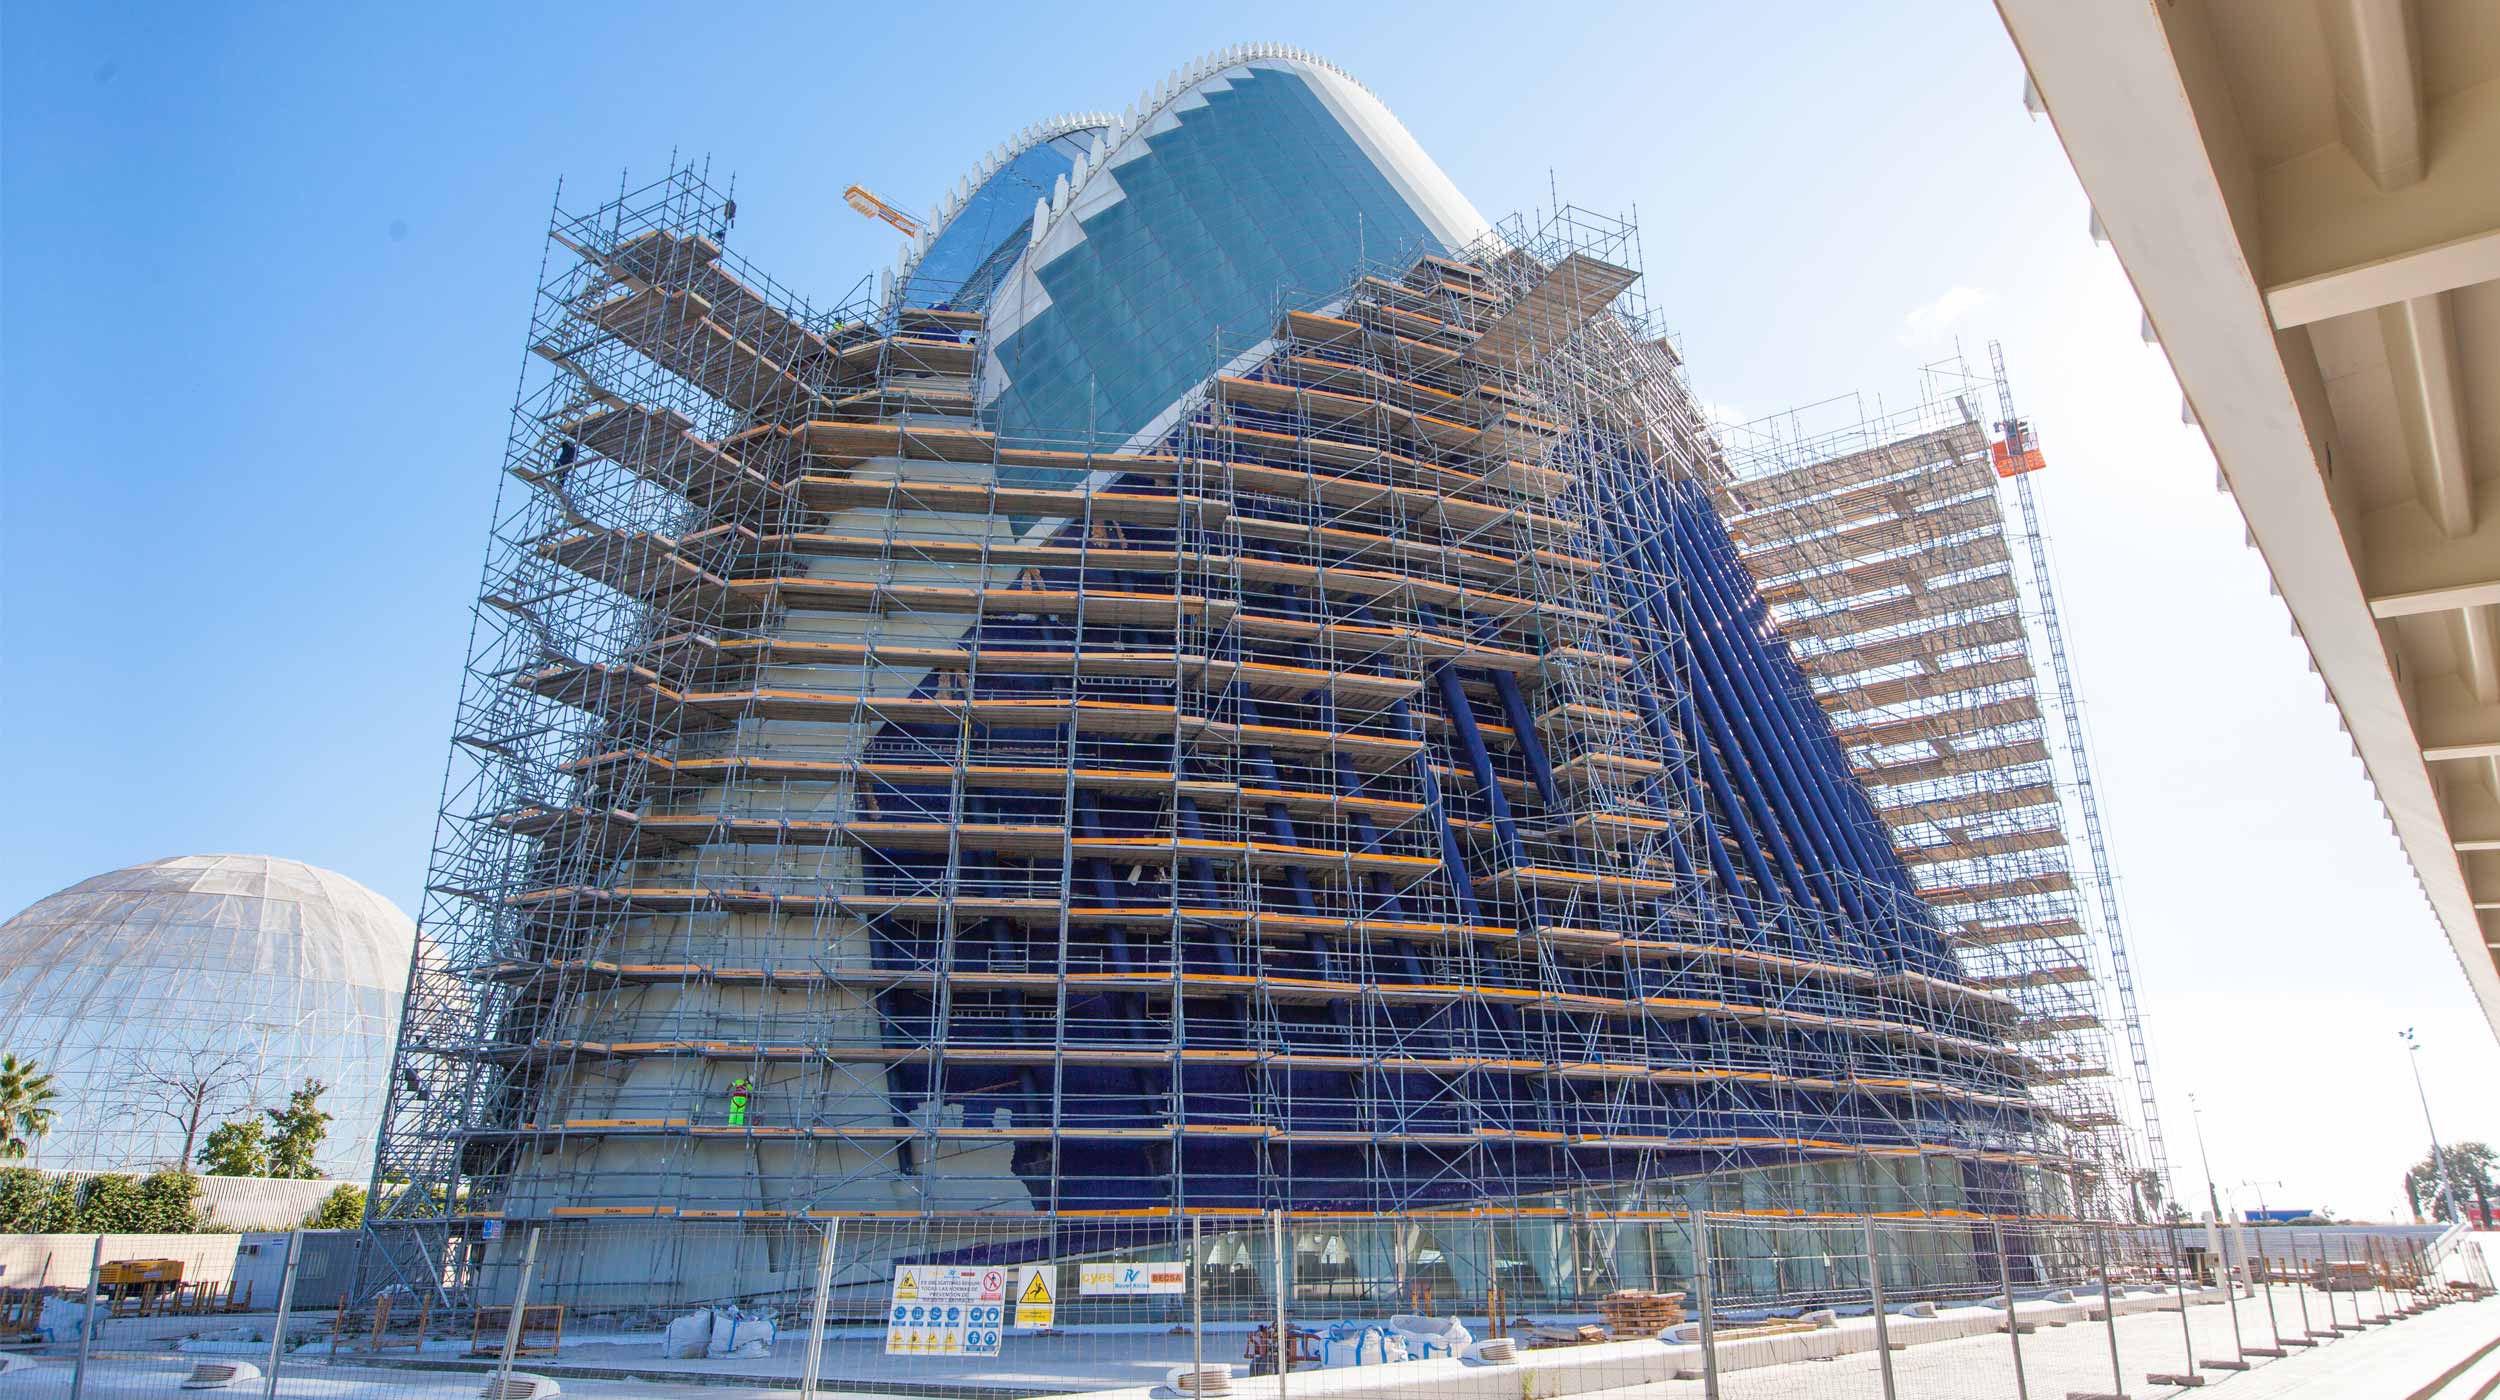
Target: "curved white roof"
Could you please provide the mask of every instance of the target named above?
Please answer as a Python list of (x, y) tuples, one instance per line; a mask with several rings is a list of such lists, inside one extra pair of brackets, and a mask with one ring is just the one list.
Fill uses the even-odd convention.
[(0, 1050), (32, 1058), (53, 1073), (60, 1091), (55, 1132), (40, 1144), (39, 1161), (80, 1166), (146, 1165), (180, 1155), (180, 1133), (159, 1110), (172, 1078), (207, 1077), (233, 1081), (210, 1121), (278, 1102), (309, 1078), (332, 1085), (322, 1102), (336, 1117), (323, 1159), (359, 1176), (368, 1161), (415, 938), (414, 923), (392, 903), (352, 879), (302, 862), (261, 855), (215, 854), (157, 860), (96, 876), (43, 898), (0, 926)]
[(285, 970), (321, 983), (396, 990), (405, 986), (414, 934), (413, 921), (394, 904), (351, 878), (301, 862), (263, 855), (214, 854), (161, 859), (91, 877), (45, 898), (0, 927), (0, 1014), (5, 1014), (15, 973), (73, 966), (121, 966), (134, 962), (169, 968), (170, 957), (197, 971), (267, 972)]
[(1467, 247), (1491, 227), (1382, 101), (1343, 69), (1308, 51), (1277, 45), (1242, 45), (1208, 54), (1176, 70), (1116, 116), (1099, 113), (1063, 115), (1027, 128), (989, 154), (941, 199), (932, 226), (906, 245), (894, 269), (897, 283), (908, 280), (924, 256), (984, 183), (1030, 148), (1060, 136), (1095, 130), (1094, 149), (1062, 187), (1037, 205), (1031, 242), (1040, 246), (1071, 208), (1089, 216), (1119, 198), (1114, 168), (1141, 152), (1143, 141), (1174, 128), (1181, 113), (1203, 105), (1205, 91), (1257, 68), (1287, 71), (1302, 77), (1437, 237), (1452, 249)]

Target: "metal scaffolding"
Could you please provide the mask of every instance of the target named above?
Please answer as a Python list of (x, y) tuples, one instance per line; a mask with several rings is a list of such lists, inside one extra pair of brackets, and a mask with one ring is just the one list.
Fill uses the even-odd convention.
[[(2032, 1091), (2054, 1125), (2052, 1137), (2092, 1214), (2156, 1219), (2167, 1192), (2167, 1170), (2123, 933), (2030, 478), (2044, 463), (2033, 430), (2016, 414), (1998, 351), (1992, 376), (1975, 375), (1957, 360), (1927, 367), (1921, 403), (1887, 414), (1846, 398), (1730, 431), (1729, 515), (1774, 619), (1795, 640), (1816, 700), (1830, 716), (1927, 902), (1949, 920), (1955, 954), (1975, 984), (2007, 991), (2020, 1009), (2014, 1033), (2034, 1063)], [(2112, 1066), (2111, 1032), (2125, 1035), (2129, 1063)]]
[[(562, 1277), (667, 1280), (672, 1296), (731, 1296), (795, 1220), (861, 1214), (1130, 1219), (1160, 1229), (1202, 1209), (1635, 1211), (1651, 1204), (2019, 1217), (2083, 1213), (2072, 1143), (2104, 1131), (2087, 1106), (2089, 985), (2057, 977), (1993, 916), (1937, 920), (1939, 853), (1900, 858), (1833, 734), (1720, 521), (1730, 490), (1771, 511), (1728, 471), (1640, 302), (1632, 225), (1568, 208), (1455, 253), (1389, 256), (1341, 290), (1280, 298), (1260, 341), (1203, 347), (1202, 385), (1152, 431), (1103, 442), (1083, 423), (1002, 430), (985, 409), (984, 365), (1018, 368), (984, 313), (997, 282), (898, 285), (820, 313), (725, 250), (727, 198), (687, 170), (581, 216), (557, 213), (487, 566), (378, 1174), (375, 1280), (464, 1287), (503, 1220), (641, 1222), (634, 1230), (567, 1229)], [(2002, 800), (1940, 755), (1938, 777), (1958, 801)]]

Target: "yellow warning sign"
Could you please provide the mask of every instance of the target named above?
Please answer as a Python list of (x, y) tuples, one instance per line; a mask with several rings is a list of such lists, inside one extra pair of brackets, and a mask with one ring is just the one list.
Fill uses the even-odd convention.
[(917, 1275), (906, 1269), (900, 1273), (896, 1281), (893, 1297), (898, 1301), (916, 1301), (919, 1295)]
[(1051, 1264), (1019, 1266), (1013, 1325), (1018, 1329), (1042, 1329), (1052, 1327), (1055, 1314), (1056, 1266)]

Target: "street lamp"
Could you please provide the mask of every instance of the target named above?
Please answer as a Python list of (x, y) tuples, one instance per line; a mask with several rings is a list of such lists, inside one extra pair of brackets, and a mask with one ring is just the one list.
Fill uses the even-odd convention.
[[(2229, 1259), (2223, 1248), (2220, 1195), (2215, 1185), (2202, 1128), (2201, 1109), (2195, 1094), (2189, 1094), (2202, 1165), (2207, 1182), (2212, 1221), (2209, 1227), (2209, 1244), (2214, 1253), (2217, 1285), (2223, 1290), (2230, 1313), (2237, 1369), (2246, 1370), (2246, 1352), (2240, 1331), (2236, 1303), (2236, 1290), (2231, 1276)], [(2182, 1301), (2183, 1327), (2186, 1318)]]
[(2408, 1027), (2401, 1032), (2401, 1037), (2408, 1046), (2409, 1057), (2432, 1146), (2432, 1165), (2437, 1194), (2436, 1199), (2445, 1212), (2444, 1218), (2453, 1222), (2458, 1218), (2456, 1204), (2450, 1184), (2443, 1153), (2438, 1140), (2419, 1067), (2418, 1055), (2421, 1048), (2413, 1028)]
[(2281, 1180), (2247, 1180), (2236, 1184), (2234, 1189), (2248, 1188), (2254, 1191), (2257, 1197), (2260, 1216), (2259, 1224), (2270, 1223), (2270, 1215), (2263, 1192), (2264, 1187), (2270, 1186), (2281, 1188), (2285, 1183)]
[(2211, 1169), (2210, 1158), (2202, 1130), (2201, 1106), (2192, 1091), (2189, 1095), (2193, 1123), (2209, 1197), (2208, 1247), (2215, 1263), (2219, 1282), (2227, 1286), (2221, 1234), (2222, 1205)]

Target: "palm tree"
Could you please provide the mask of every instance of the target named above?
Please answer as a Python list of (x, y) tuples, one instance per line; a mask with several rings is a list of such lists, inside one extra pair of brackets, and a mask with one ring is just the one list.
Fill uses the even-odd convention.
[(33, 1140), (49, 1130), (54, 1112), (48, 1105), (57, 1096), (51, 1076), (31, 1060), (22, 1060), (13, 1054), (0, 1055), (0, 1160), (21, 1160), (29, 1154)]

